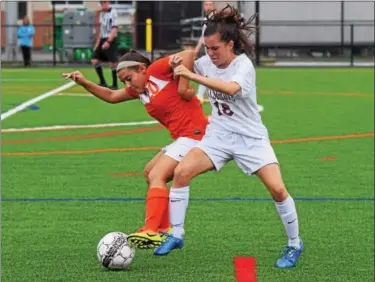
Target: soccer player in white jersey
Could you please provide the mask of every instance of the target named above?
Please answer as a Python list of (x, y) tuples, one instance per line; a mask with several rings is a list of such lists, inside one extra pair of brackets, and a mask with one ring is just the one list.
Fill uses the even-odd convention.
[[(248, 38), (251, 28), (250, 24), (253, 18), (246, 22), (233, 7), (228, 6), (219, 12), (213, 12), (210, 16), (205, 33), (205, 45), (209, 54), (195, 61), (195, 74), (182, 65), (174, 67), (174, 74), (204, 85), (208, 88), (209, 99), (212, 106), (212, 116), (204, 137), (183, 159), (175, 169), (173, 183), (170, 192), (170, 220), (173, 231), (155, 252), (156, 255), (166, 255), (172, 250), (183, 246), (185, 214), (188, 206), (190, 181), (198, 175), (213, 169), (220, 170), (229, 160), (234, 160), (238, 167), (247, 175), (256, 175), (265, 185), (275, 202), (276, 209), (284, 225), (288, 242), (281, 256), (277, 261), (276, 266), (280, 268), (287, 268), (295, 266), (303, 248), (303, 244), (299, 234), (298, 218), (294, 201), (287, 191), (282, 178), (278, 161), (270, 142), (267, 129), (263, 124), (257, 108), (256, 94), (255, 71), (251, 61), (246, 53), (252, 53), (252, 45)], [(175, 65), (179, 62), (178, 58), (174, 58)]]
[(110, 1), (100, 1), (101, 6), (101, 10), (99, 18), (100, 24), (100, 30), (97, 34), (97, 37), (91, 62), (94, 66), (97, 74), (100, 80), (99, 85), (107, 88), (107, 84), (104, 77), (103, 70), (101, 64), (103, 62), (109, 62), (109, 66), (111, 67), (112, 77), (113, 84), (110, 88), (114, 90), (118, 89), (117, 78), (117, 74), (116, 70), (118, 59), (118, 44), (116, 39), (117, 37), (117, 14), (115, 10), (111, 8)]
[[(195, 49), (195, 53), (197, 57), (204, 43), (204, 32), (206, 28), (206, 24), (205, 22), (207, 19), (207, 15), (214, 10), (215, 10), (216, 7), (214, 2), (212, 1), (204, 1), (203, 6), (204, 13), (205, 19), (204, 23), (202, 27), (202, 34), (197, 45)], [(200, 84), (199, 83), (197, 96), (201, 103), (205, 102), (204, 101), (204, 95), (206, 91), (206, 87), (204, 85)], [(207, 51), (205, 49), (205, 51), (207, 55)]]

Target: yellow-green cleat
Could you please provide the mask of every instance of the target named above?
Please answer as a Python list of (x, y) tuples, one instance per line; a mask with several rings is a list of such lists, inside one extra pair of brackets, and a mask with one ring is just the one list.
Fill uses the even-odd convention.
[(130, 245), (139, 249), (153, 249), (161, 245), (164, 236), (157, 232), (156, 232), (145, 230), (146, 231), (141, 231), (133, 233), (128, 235), (127, 239)]

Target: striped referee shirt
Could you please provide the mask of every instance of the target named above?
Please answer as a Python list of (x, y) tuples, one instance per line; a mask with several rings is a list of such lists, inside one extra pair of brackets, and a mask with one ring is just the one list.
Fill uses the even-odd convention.
[(117, 27), (117, 14), (115, 10), (111, 8), (107, 11), (102, 11), (100, 14), (100, 28), (101, 38), (108, 38), (111, 32), (113, 27)]

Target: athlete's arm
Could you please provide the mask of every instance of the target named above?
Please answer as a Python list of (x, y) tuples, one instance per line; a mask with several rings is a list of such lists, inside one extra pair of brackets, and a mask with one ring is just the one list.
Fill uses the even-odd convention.
[(124, 88), (117, 90), (112, 90), (108, 88), (100, 86), (90, 81), (86, 80), (82, 85), (86, 90), (98, 98), (109, 103), (119, 103), (124, 101), (136, 99), (134, 97), (128, 93), (126, 89)]
[(111, 44), (113, 41), (117, 36), (118, 29), (117, 26), (116, 26), (112, 27), (112, 28), (111, 32), (108, 37), (107, 42)]
[(174, 74), (176, 75), (180, 75), (180, 77), (184, 77), (187, 79), (192, 80), (207, 87), (208, 88), (230, 95), (234, 95), (239, 91), (241, 90), (241, 86), (236, 82), (229, 82), (214, 78), (209, 78), (196, 73), (194, 73), (181, 64), (174, 69)]
[(192, 73), (192, 75), (190, 79), (211, 89), (230, 95), (235, 95), (237, 92), (241, 90), (241, 87), (238, 83), (234, 82), (229, 82), (214, 78), (210, 78), (194, 73)]
[(110, 44), (114, 41), (117, 36), (118, 32), (118, 16), (116, 12), (113, 12), (112, 15), (112, 28), (110, 33), (107, 39), (107, 42)]
[[(97, 30), (97, 31), (95, 44), (93, 50), (94, 48), (94, 52), (99, 46), (101, 37), (101, 31), (99, 27)], [(101, 24), (100, 21), (99, 19), (99, 23)]]
[(124, 101), (136, 99), (136, 98), (128, 93), (126, 89), (112, 90), (108, 88), (100, 86), (86, 79), (79, 71), (77, 71), (70, 73), (64, 73), (63, 76), (67, 79), (71, 79), (83, 87), (89, 92), (98, 98), (109, 103), (119, 103)]
[[(190, 72), (193, 68), (195, 55), (195, 52), (191, 50), (187, 50), (182, 52), (181, 52), (171, 57), (170, 64), (171, 68), (175, 68), (177, 64), (178, 65), (182, 65), (186, 67)], [(189, 79), (186, 78), (182, 76), (180, 76), (179, 80), (178, 89), (178, 93), (182, 98), (186, 100), (190, 100), (194, 97), (195, 93), (193, 88), (189, 85)]]

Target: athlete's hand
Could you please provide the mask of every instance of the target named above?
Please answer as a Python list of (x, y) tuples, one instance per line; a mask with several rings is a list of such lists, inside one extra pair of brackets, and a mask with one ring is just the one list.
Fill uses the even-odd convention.
[(80, 71), (73, 71), (75, 72), (65, 73), (62, 74), (65, 79), (70, 79), (76, 82), (77, 84), (82, 85), (86, 80), (86, 79), (82, 74)]
[(193, 74), (192, 72), (183, 65), (179, 65), (174, 68), (174, 75), (177, 76), (181, 76), (187, 78), (187, 79), (191, 79), (191, 77)]
[(110, 46), (110, 44), (106, 41), (105, 41), (102, 46), (102, 50), (103, 48), (104, 50), (109, 48)]
[(174, 69), (179, 65), (182, 63), (182, 59), (179, 55), (176, 54), (171, 56), (170, 55), (169, 64), (172, 69)]

